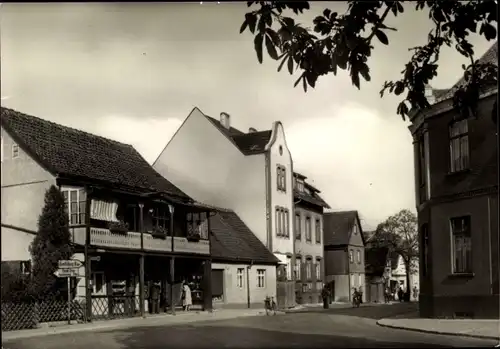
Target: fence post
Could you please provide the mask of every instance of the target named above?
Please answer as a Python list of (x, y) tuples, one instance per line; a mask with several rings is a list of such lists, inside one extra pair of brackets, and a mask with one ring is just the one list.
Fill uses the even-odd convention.
[(68, 324), (71, 324), (71, 318), (70, 301), (71, 294), (70, 287), (70, 277), (67, 277), (67, 308)]

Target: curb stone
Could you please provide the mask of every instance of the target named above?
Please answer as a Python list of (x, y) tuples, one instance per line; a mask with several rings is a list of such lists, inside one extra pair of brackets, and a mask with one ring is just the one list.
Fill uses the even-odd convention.
[(500, 337), (498, 336), (478, 335), (466, 333), (445, 332), (443, 331), (431, 330), (416, 328), (412, 328), (401, 326), (381, 323), (382, 320), (377, 320), (376, 324), (381, 327), (391, 328), (394, 329), (410, 331), (417, 332), (435, 334), (451, 336), (464, 337), (482, 339), (499, 340)]

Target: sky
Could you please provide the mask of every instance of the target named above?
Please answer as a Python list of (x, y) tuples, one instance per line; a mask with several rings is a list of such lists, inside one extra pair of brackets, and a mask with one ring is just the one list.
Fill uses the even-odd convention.
[[(380, 98), (379, 92), (384, 81), (398, 78), (410, 55), (408, 48), (426, 43), (430, 25), (428, 15), (408, 8), (402, 16), (389, 18), (387, 24), (398, 28), (398, 32), (389, 32), (389, 47), (375, 42), (375, 49), (369, 62), (372, 78), (371, 83), (362, 82), (361, 91), (353, 87), (346, 73), (321, 78), (316, 87), (305, 94), (301, 87), (292, 88), (296, 77), (277, 70), (277, 64), (265, 55), (263, 65), (258, 63), (253, 47), (253, 37), (248, 33), (238, 34), (247, 8), (246, 3), (195, 3), (90, 3), (2, 4), (0, 10), (1, 104), (6, 107), (133, 145), (151, 164), (194, 106), (216, 119), (221, 112), (230, 113), (232, 125), (244, 131), (251, 127), (261, 130), (270, 129), (273, 122), (279, 120), (283, 123), (296, 170), (307, 176), (334, 210), (358, 210), (364, 229), (372, 229), (387, 217), (405, 208), (415, 211), (412, 139), (406, 123), (395, 112), (399, 99), (393, 96)], [(434, 88), (450, 88), (461, 75), (461, 64), (467, 61), (451, 49), (444, 49), (440, 59), (439, 76), (431, 82)], [(326, 7), (341, 13), (347, 8), (344, 2), (315, 2), (308, 13), (297, 19), (306, 25)], [(470, 38), (480, 56), (493, 43), (479, 37)]]

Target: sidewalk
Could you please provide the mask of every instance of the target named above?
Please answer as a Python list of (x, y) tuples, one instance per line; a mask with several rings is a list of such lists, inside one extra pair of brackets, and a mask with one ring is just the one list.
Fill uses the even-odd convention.
[(241, 317), (265, 315), (265, 309), (225, 309), (221, 310), (215, 310), (211, 313), (202, 311), (198, 312), (179, 312), (175, 315), (165, 314), (149, 316), (145, 318), (138, 317), (122, 319), (97, 321), (90, 323), (70, 325), (64, 325), (53, 327), (2, 332), (2, 342), (17, 339), (59, 334), (89, 331), (106, 331), (136, 327), (165, 326), (189, 323), (201, 321), (223, 320), (237, 318)]
[[(313, 309), (319, 310), (340, 309), (349, 308), (353, 308), (352, 303), (348, 302), (333, 302), (329, 304), (329, 309), (323, 309), (323, 303), (307, 304), (299, 304), (292, 308), (283, 311), (287, 313), (292, 312), (301, 312)], [(362, 307), (385, 306), (392, 305), (396, 305), (401, 304), (400, 302), (390, 302), (388, 303), (363, 303), (359, 306)], [(409, 303), (402, 303), (405, 304)]]
[(449, 335), (497, 340), (500, 339), (500, 320), (452, 320), (430, 319), (417, 318), (415, 319), (401, 319), (383, 319), (376, 321), (379, 326), (412, 331)]

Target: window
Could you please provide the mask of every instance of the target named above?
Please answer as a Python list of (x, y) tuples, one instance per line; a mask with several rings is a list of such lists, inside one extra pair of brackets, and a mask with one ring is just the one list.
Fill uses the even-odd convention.
[(299, 213), (298, 212), (295, 216), (295, 234), (296, 240), (301, 240), (301, 217)]
[(356, 255), (357, 263), (360, 264), (361, 262), (361, 254), (360, 250), (358, 250), (356, 251)]
[(308, 258), (306, 262), (306, 276), (307, 280), (310, 280), (312, 277), (312, 259)]
[(153, 227), (159, 228), (163, 228), (167, 230), (169, 230), (169, 223), (170, 215), (168, 207), (164, 206), (160, 207), (154, 207), (151, 216), (152, 214), (152, 221)]
[(284, 236), (288, 238), (289, 236), (289, 212), (287, 209), (283, 209), (283, 230)]
[(316, 243), (321, 243), (321, 226), (320, 219), (316, 219), (315, 224), (315, 233)]
[(421, 244), (423, 260), (422, 267), (422, 275), (425, 276), (427, 275), (428, 267), (428, 251), (429, 245), (428, 226), (429, 225), (425, 224), (421, 226), (421, 240), (422, 240)]
[(0, 158), (1, 162), (3, 162), (4, 154), (4, 147), (3, 136), (1, 136), (0, 145), (1, 149)]
[(349, 250), (349, 259), (350, 263), (353, 263), (354, 261), (353, 250)]
[(301, 179), (295, 179), (294, 182), (294, 189), (295, 189), (300, 192), (303, 192), (304, 190), (304, 181)]
[(469, 215), (464, 217), (452, 218), (450, 221), (451, 225), (452, 239), (453, 273), (472, 273), (471, 241), (470, 220)]
[(427, 200), (426, 179), (426, 171), (425, 150), (426, 146), (425, 139), (425, 134), (419, 137), (418, 144), (418, 177), (419, 199), (419, 203), (423, 203)]
[(192, 236), (198, 234), (201, 239), (208, 239), (208, 225), (207, 216), (205, 212), (199, 213), (188, 213), (186, 218), (187, 224), (187, 235)]
[(69, 224), (74, 225), (85, 224), (86, 194), (85, 190), (81, 189), (61, 189), (65, 200), (65, 204), (69, 217)]
[(289, 256), (287, 256), (286, 269), (286, 274), (287, 280), (291, 280), (292, 278), (292, 264), (291, 257)]
[(92, 294), (95, 295), (105, 295), (106, 293), (106, 285), (104, 272), (92, 272), (91, 276), (92, 284)]
[(301, 259), (300, 257), (296, 257), (295, 264), (295, 278), (296, 280), (300, 280), (301, 278)]
[(464, 119), (453, 123), (450, 127), (450, 172), (455, 172), (464, 170), (469, 168), (469, 154), (468, 131), (468, 120)]
[(277, 165), (277, 190), (280, 191), (286, 192), (286, 169), (285, 167), (281, 165)]
[(306, 231), (306, 240), (307, 242), (311, 242), (312, 240), (312, 234), (311, 229), (312, 231), (311, 222), (311, 217), (306, 217), (305, 225)]
[(318, 259), (316, 261), (316, 280), (322, 280), (321, 265), (321, 261), (322, 260)]
[(244, 268), (238, 268), (237, 271), (237, 278), (236, 276), (237, 282), (237, 287), (239, 288), (243, 288), (244, 286)]
[(264, 288), (265, 286), (265, 270), (263, 269), (258, 269), (257, 272), (257, 287), (260, 288)]
[(20, 153), (18, 144), (13, 144), (12, 147), (12, 158), (14, 159), (19, 157)]
[(276, 227), (276, 235), (280, 237), (284, 237), (288, 238), (289, 236), (289, 210), (278, 206), (275, 209), (275, 215), (276, 219), (275, 223)]
[(358, 230), (357, 228), (357, 224), (355, 223), (353, 226), (353, 233), (356, 234), (357, 234)]

